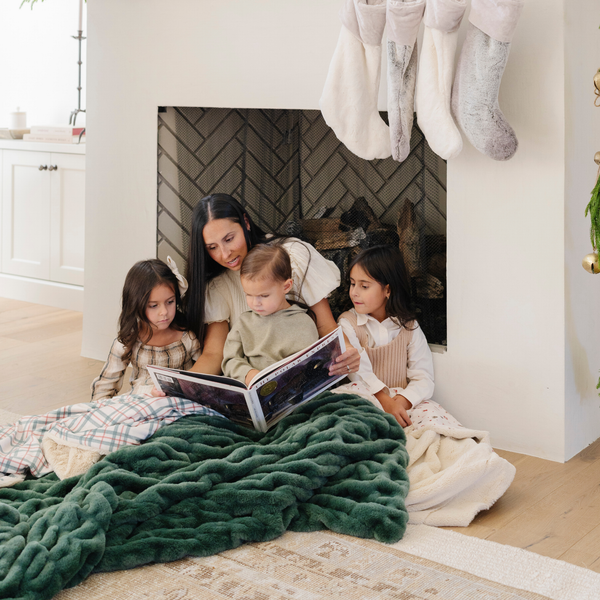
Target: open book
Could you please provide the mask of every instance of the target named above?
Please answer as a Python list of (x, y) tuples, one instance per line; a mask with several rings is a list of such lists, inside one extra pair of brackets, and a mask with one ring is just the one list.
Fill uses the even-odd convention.
[(264, 432), (297, 407), (333, 385), (346, 375), (329, 376), (329, 365), (346, 350), (342, 331), (340, 327), (303, 350), (274, 364), (258, 373), (248, 385), (232, 378), (154, 366), (147, 367), (156, 387), (168, 396), (182, 397), (202, 404), (217, 411), (235, 422)]

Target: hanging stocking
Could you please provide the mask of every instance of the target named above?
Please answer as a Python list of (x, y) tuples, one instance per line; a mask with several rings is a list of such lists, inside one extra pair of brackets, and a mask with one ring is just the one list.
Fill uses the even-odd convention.
[(454, 72), (454, 58), (457, 46), (458, 30), (466, 8), (466, 0), (427, 0), (424, 18), (425, 25), (418, 74), (415, 99), (418, 124), (432, 150), (443, 159), (456, 158), (462, 149), (462, 138), (451, 114), (451, 95)]
[(414, 112), (414, 99), (417, 65), (417, 45), (416, 40), (425, 5), (425, 0), (388, 0), (387, 11), (388, 60), (387, 67), (388, 89), (388, 114), (392, 155), (395, 160), (401, 162), (406, 159), (410, 151), (410, 138), (412, 129)]
[(512, 128), (505, 118), (498, 105), (498, 94), (502, 77), (509, 54), (511, 42), (524, 2), (523, 0), (472, 0), (469, 28), (458, 63), (452, 94), (452, 110), (458, 123), (469, 140), (477, 150), (496, 160), (509, 160), (518, 148), (518, 141)]
[(325, 121), (333, 130), (340, 141), (354, 154), (364, 159), (387, 158), (391, 154), (388, 127), (379, 115), (377, 104), (380, 79), (381, 61), (381, 42), (385, 25), (385, 0), (355, 0), (346, 0), (340, 14), (342, 26), (337, 46), (332, 59), (320, 102), (320, 107)]

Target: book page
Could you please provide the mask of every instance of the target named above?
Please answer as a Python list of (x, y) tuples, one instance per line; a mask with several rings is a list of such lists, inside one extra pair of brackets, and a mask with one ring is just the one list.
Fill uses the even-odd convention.
[(247, 389), (251, 389), (260, 385), (261, 380), (268, 377), (272, 373), (277, 370), (291, 364), (301, 356), (314, 351), (315, 347), (320, 346), (324, 343), (338, 336), (338, 330), (341, 331), (340, 326), (337, 329), (322, 337), (306, 348), (295, 353), (267, 367), (255, 375), (249, 383)]
[(329, 376), (329, 365), (346, 350), (341, 328), (339, 328), (305, 350), (279, 362), (284, 364), (275, 370), (263, 375), (250, 386), (252, 390), (256, 390), (256, 396), (268, 428), (270, 427), (297, 407), (333, 385), (346, 376)]
[(161, 369), (168, 370), (171, 374), (175, 373), (189, 377), (206, 381), (209, 381), (240, 388), (247, 389), (246, 385), (238, 380), (222, 375), (207, 374), (193, 371), (189, 371), (165, 367), (157, 367), (152, 364), (152, 369)]
[[(157, 388), (169, 396), (184, 398), (208, 407), (218, 412), (232, 421), (248, 427), (253, 427), (260, 430), (262, 426), (258, 416), (253, 419), (247, 399), (249, 394), (244, 385), (236, 381), (216, 376), (208, 376), (212, 380), (202, 380), (202, 374), (152, 366), (148, 366), (148, 370)], [(224, 383), (218, 380), (229, 380), (234, 384)]]

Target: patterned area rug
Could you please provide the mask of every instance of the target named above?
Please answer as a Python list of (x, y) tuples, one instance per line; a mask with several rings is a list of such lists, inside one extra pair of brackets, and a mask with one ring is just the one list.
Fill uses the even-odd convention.
[[(576, 600), (598, 598), (600, 575), (568, 564), (521, 550), (422, 525), (410, 526), (405, 539), (392, 546), (323, 531), (312, 533), (287, 533), (272, 542), (246, 545), (211, 557), (193, 558), (126, 571), (93, 575), (77, 587), (58, 594), (54, 600), (153, 600), (312, 600), (334, 598), (346, 600), (447, 600)], [(432, 553), (454, 558), (449, 562), (466, 561), (464, 570), (421, 556)], [(487, 568), (490, 578), (481, 576)]]

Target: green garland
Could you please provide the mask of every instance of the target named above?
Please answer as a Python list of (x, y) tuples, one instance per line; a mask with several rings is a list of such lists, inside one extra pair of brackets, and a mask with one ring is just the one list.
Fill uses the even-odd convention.
[(600, 172), (598, 178), (598, 179), (592, 193), (590, 201), (585, 210), (585, 217), (589, 212), (591, 221), (590, 234), (591, 244), (596, 252), (600, 247)]

